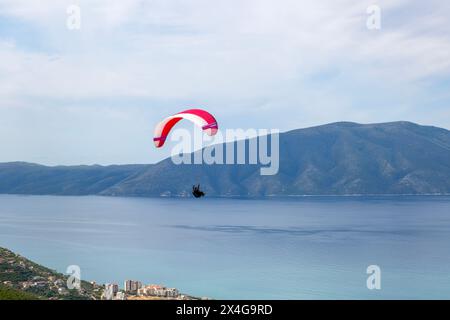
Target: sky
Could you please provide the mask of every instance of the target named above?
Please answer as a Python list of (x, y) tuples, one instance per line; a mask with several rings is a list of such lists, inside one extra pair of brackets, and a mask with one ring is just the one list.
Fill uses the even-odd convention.
[[(153, 148), (153, 127), (164, 117), (191, 107), (200, 107), (213, 112), (222, 128), (278, 129), (284, 131), (339, 121), (370, 123), (403, 120), (450, 129), (450, 1), (370, 0), (323, 0), (313, 1), (291, 0), (57, 0), (0, 0), (0, 162), (23, 161), (52, 165), (154, 163), (169, 155), (170, 145), (162, 150)], [(375, 4), (380, 10), (380, 29), (367, 28), (367, 21), (374, 13), (366, 9)], [(74, 13), (66, 11), (73, 5), (80, 9), (80, 29), (70, 29), (67, 25)]]

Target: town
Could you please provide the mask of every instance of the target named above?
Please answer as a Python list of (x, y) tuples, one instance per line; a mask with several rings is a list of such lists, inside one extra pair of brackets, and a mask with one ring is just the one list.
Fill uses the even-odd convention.
[(108, 283), (104, 285), (98, 284), (94, 281), (88, 281), (80, 280), (78, 288), (69, 287), (70, 277), (35, 263), (9, 250), (0, 247), (0, 301), (4, 295), (31, 300), (133, 300), (205, 300), (209, 298), (199, 298), (180, 293), (178, 289), (155, 284), (143, 286), (140, 281), (128, 280), (124, 281), (123, 290), (119, 290), (119, 285), (115, 283)]
[(102, 300), (206, 300), (209, 298), (198, 298), (184, 294), (181, 294), (177, 288), (169, 288), (162, 285), (151, 284), (144, 287), (140, 281), (130, 280), (125, 280), (123, 290), (119, 290), (119, 285), (115, 283), (109, 283), (105, 284), (104, 292), (101, 297)]

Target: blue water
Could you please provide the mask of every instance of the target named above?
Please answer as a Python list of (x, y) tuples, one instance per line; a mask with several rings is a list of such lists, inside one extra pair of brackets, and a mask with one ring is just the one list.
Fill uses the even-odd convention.
[[(374, 198), (351, 197), (347, 198), (332, 197), (258, 200), (208, 199), (156, 199), (89, 197), (18, 196), (1, 195), (0, 200), (0, 246), (13, 250), (39, 263), (62, 272), (70, 265), (80, 265), (83, 279), (122, 284), (125, 279), (136, 279), (146, 283), (156, 283), (179, 288), (183, 293), (220, 299), (384, 299), (450, 298), (450, 197), (396, 197)], [(377, 264), (381, 269), (381, 290), (368, 290), (366, 286), (366, 267)]]

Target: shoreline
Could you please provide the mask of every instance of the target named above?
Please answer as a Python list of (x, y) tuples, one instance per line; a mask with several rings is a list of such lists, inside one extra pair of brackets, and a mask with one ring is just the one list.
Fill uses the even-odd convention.
[[(134, 282), (140, 284), (139, 290), (134, 290), (119, 289), (119, 284), (99, 284), (94, 281), (83, 280), (79, 280), (79, 288), (69, 288), (69, 283), (73, 283), (73, 276), (69, 274), (64, 274), (35, 262), (28, 259), (20, 254), (0, 246), (0, 300), (6, 299), (11, 300), (91, 300), (210, 300), (210, 298), (204, 297), (197, 297), (180, 292), (175, 288), (168, 288), (162, 285), (143, 285), (138, 281)], [(138, 292), (142, 289), (143, 290), (154, 287), (158, 289), (156, 293)], [(115, 287), (115, 291), (111, 292), (107, 289)], [(175, 294), (168, 295), (170, 292), (175, 292)], [(124, 280), (124, 282), (131, 280)]]
[[(231, 196), (206, 196), (203, 200), (207, 199), (226, 200), (266, 200), (291, 199), (314, 198), (385, 198), (408, 197), (415, 198), (424, 197), (422, 198), (441, 197), (450, 197), (450, 193), (442, 193), (430, 194), (425, 194), (315, 194), (293, 195), (270, 195), (258, 197), (244, 196), (235, 195)], [(79, 197), (83, 198), (94, 197), (108, 198), (131, 199), (193, 199), (195, 198), (191, 196), (155, 196), (131, 195), (123, 196), (107, 195), (95, 194), (73, 195), (67, 194), (68, 195), (58, 194), (36, 194), (14, 193), (0, 193), (0, 196), (47, 197)]]

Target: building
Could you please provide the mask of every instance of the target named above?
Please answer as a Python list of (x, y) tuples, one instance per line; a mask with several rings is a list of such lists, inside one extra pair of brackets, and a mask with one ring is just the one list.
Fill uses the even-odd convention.
[(179, 293), (177, 289), (175, 288), (167, 288), (166, 291), (166, 297), (175, 298), (177, 298), (179, 295)]
[(158, 294), (162, 292), (163, 287), (158, 285), (150, 285), (146, 286), (137, 292), (140, 293), (141, 295), (150, 296), (158, 296)]
[(112, 300), (116, 295), (119, 290), (117, 289), (119, 289), (117, 284), (113, 284), (107, 283), (105, 286), (104, 293), (103, 291), (102, 298), (104, 300)]
[(124, 292), (120, 291), (119, 291), (113, 299), (114, 300), (126, 300), (126, 294)]
[(165, 297), (170, 298), (176, 298), (180, 295), (179, 294), (178, 290), (175, 288), (167, 288), (163, 286), (159, 285), (148, 285), (138, 290), (138, 295), (145, 296)]
[(62, 279), (56, 279), (58, 280), (54, 281), (54, 285), (58, 287), (62, 287), (66, 284), (65, 283)]
[(127, 292), (138, 292), (138, 290), (142, 288), (142, 283), (138, 281), (128, 280), (127, 279), (124, 283), (124, 291)]
[(69, 293), (69, 291), (65, 288), (62, 287), (58, 288), (58, 294), (63, 295), (68, 295)]

